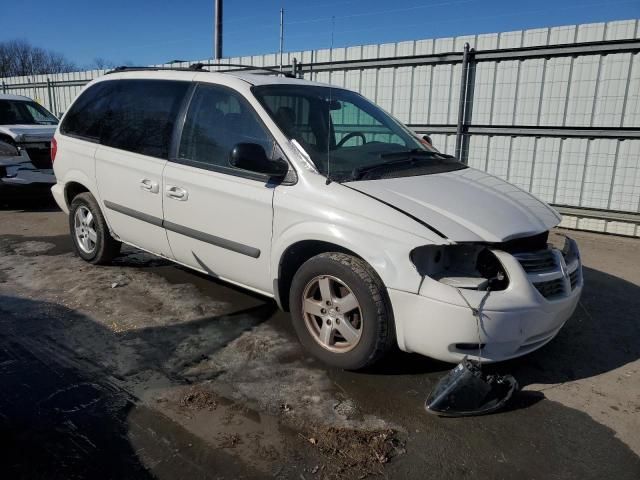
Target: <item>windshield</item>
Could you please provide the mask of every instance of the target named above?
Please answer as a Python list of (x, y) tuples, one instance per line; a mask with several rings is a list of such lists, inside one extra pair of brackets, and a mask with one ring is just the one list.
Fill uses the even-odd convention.
[(0, 100), (0, 125), (57, 125), (58, 119), (49, 112), (43, 107), (33, 101), (13, 100)]
[(422, 143), (413, 133), (381, 109), (357, 93), (339, 88), (317, 86), (280, 84), (253, 87), (253, 92), (285, 135), (295, 140), (307, 151), (319, 172), (336, 180), (359, 179), (359, 172), (384, 164), (398, 169), (403, 168), (398, 161), (398, 155), (417, 155), (426, 161), (442, 156), (435, 150)]

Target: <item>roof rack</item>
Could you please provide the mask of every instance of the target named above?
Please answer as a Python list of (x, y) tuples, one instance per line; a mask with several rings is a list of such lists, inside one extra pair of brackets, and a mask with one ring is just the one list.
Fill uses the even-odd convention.
[(219, 73), (224, 73), (236, 71), (251, 71), (258, 70), (280, 75), (290, 78), (297, 78), (294, 74), (287, 72), (281, 71), (275, 68), (254, 66), (229, 63), (194, 63), (188, 67), (156, 66), (119, 66), (105, 73), (108, 74), (129, 71), (207, 71), (203, 67), (232, 67), (232, 70), (218, 70)]
[(205, 67), (232, 67), (236, 70), (227, 70), (232, 71), (243, 70), (245, 71), (260, 70), (284, 76), (290, 78), (297, 78), (295, 75), (289, 72), (282, 71), (276, 68), (255, 66), (231, 63), (196, 63), (192, 64), (190, 68), (196, 70), (201, 70)]
[(167, 67), (145, 66), (119, 66), (105, 73), (105, 75), (127, 71), (176, 71), (174, 70), (183, 71), (193, 71), (193, 68), (177, 67)]

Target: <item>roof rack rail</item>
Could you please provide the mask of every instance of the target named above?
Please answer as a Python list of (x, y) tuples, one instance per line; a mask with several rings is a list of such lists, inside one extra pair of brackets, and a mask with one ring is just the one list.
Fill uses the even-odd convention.
[(105, 75), (109, 74), (122, 72), (127, 71), (162, 71), (166, 70), (171, 71), (175, 70), (182, 71), (192, 71), (192, 68), (180, 67), (175, 67), (153, 66), (119, 66), (105, 73)]
[(191, 65), (190, 69), (197, 70), (201, 70), (205, 67), (230, 67), (237, 68), (248, 71), (253, 70), (260, 70), (285, 76), (289, 78), (296, 78), (296, 76), (289, 72), (282, 71), (276, 68), (255, 66), (249, 65), (230, 63), (196, 63)]
[(247, 71), (260, 70), (284, 76), (290, 78), (297, 78), (294, 74), (274, 68), (228, 63), (195, 63), (187, 67), (155, 66), (119, 66), (105, 73), (105, 74), (117, 73), (127, 71), (204, 71), (210, 71), (203, 68), (206, 67), (228, 67), (237, 68), (237, 70), (222, 70), (218, 72), (223, 73), (237, 71)]

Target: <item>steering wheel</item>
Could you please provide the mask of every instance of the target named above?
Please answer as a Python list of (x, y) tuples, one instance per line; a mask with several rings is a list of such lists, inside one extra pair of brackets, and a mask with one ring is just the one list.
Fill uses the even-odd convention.
[(364, 134), (360, 132), (350, 132), (340, 140), (336, 147), (337, 148), (339, 148), (343, 146), (346, 142), (352, 138), (356, 137), (360, 137), (365, 145), (367, 143), (366, 138)]

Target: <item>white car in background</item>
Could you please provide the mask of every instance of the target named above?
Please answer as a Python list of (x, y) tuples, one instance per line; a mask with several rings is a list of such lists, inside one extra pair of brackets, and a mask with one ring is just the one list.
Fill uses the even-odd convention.
[(33, 188), (49, 189), (55, 182), (50, 152), (51, 140), (59, 120), (43, 107), (30, 98), (18, 95), (0, 94), (0, 198), (16, 195), (29, 195)]
[(574, 311), (582, 288), (581, 263), (576, 243), (568, 238), (559, 249), (547, 244), (549, 229), (559, 224), (560, 216), (540, 199), (500, 179), (469, 167), (419, 141), (409, 129), (356, 92), (297, 79), (241, 73), (215, 73), (194, 69), (122, 69), (91, 82), (68, 109), (53, 139), (57, 184), (51, 189), (58, 204), (69, 216), (70, 230), (78, 255), (90, 263), (108, 263), (119, 251), (122, 241), (199, 271), (271, 297), (290, 314), (299, 339), (310, 352), (330, 365), (356, 370), (379, 360), (393, 346), (453, 363), (476, 353), (486, 363), (524, 355), (551, 341)]

